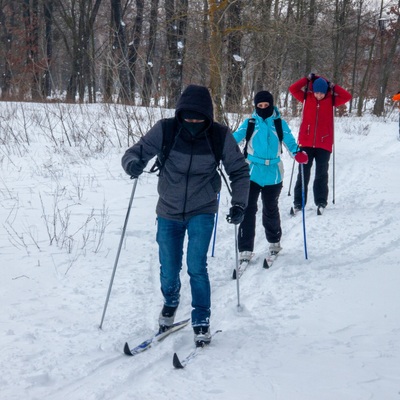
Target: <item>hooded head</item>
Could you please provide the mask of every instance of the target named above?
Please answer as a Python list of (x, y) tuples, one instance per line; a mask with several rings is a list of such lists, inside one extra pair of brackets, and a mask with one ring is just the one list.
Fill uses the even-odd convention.
[(317, 78), (313, 83), (313, 92), (316, 93), (321, 93), (326, 94), (328, 89), (328, 84), (326, 80), (322, 78)]
[[(176, 108), (175, 115), (180, 123), (193, 135), (195, 135), (207, 129), (213, 121), (213, 106), (211, 96), (207, 88), (202, 86), (194, 85), (189, 85), (182, 93), (177, 103)], [(188, 122), (185, 120), (191, 120), (204, 121), (202, 122)]]
[[(254, 103), (256, 108), (256, 112), (261, 118), (265, 119), (269, 117), (273, 114), (274, 108), (273, 101), (273, 97), (271, 93), (267, 91), (260, 91), (255, 95), (254, 99)], [(259, 103), (263, 103), (265, 102), (269, 103), (268, 107), (264, 108), (257, 107)]]

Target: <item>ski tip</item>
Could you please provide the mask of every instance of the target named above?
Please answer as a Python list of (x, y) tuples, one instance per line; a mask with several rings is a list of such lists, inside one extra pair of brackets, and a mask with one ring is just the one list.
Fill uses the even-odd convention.
[(177, 369), (183, 369), (184, 367), (180, 361), (176, 353), (174, 353), (173, 360), (173, 366)]
[(263, 267), (265, 269), (269, 269), (270, 267), (270, 266), (267, 260), (265, 259), (264, 258)]
[(126, 342), (124, 346), (124, 354), (130, 356), (132, 356), (133, 355), (127, 342)]
[(235, 280), (236, 278), (236, 269), (234, 269), (232, 275), (232, 279)]

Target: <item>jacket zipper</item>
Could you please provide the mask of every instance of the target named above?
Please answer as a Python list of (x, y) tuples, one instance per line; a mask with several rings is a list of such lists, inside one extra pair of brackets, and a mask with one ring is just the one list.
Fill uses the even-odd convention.
[(185, 219), (186, 207), (187, 202), (188, 184), (190, 171), (193, 157), (193, 152), (194, 140), (192, 137), (191, 142), (191, 152), (190, 161), (186, 176), (185, 194), (183, 210), (183, 219)]
[(314, 134), (313, 142), (313, 146), (315, 149), (316, 141), (316, 134), (318, 122), (319, 110), (320, 106), (320, 102), (318, 99), (317, 104), (316, 119), (315, 123)]

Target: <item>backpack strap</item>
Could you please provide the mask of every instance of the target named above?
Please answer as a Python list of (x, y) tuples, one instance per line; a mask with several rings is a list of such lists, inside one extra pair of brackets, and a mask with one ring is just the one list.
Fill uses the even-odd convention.
[(248, 121), (248, 124), (246, 132), (245, 142), (245, 146), (243, 152), (245, 158), (247, 158), (247, 149), (248, 143), (254, 131), (255, 125), (255, 120), (254, 118), (250, 118)]
[(282, 122), (281, 118), (276, 118), (278, 119), (274, 119), (274, 123), (275, 127), (278, 137), (279, 140), (281, 145), (281, 153), (283, 152), (282, 148), (283, 134)]
[(217, 166), (219, 166), (220, 162), (222, 159), (222, 155), (226, 136), (227, 132), (227, 129), (217, 125), (214, 122), (212, 126), (210, 129), (211, 134), (210, 135), (212, 151), (214, 155)]
[(156, 160), (150, 170), (151, 173), (159, 172), (163, 167), (169, 155), (171, 149), (173, 145), (175, 139), (176, 129), (176, 122), (175, 118), (165, 118), (161, 120), (163, 136), (161, 151), (157, 156)]

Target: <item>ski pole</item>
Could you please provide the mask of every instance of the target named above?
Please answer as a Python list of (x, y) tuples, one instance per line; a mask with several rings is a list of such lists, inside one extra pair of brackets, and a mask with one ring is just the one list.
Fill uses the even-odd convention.
[(293, 160), (291, 175), (289, 186), (288, 192), (288, 196), (291, 196), (291, 192), (290, 194), (291, 188), (293, 177), (295, 164), (295, 160)]
[(137, 178), (134, 178), (134, 182), (130, 199), (127, 211), (123, 228), (117, 253), (112, 274), (105, 303), (101, 320), (99, 327), (101, 330), (103, 323), (104, 319), (109, 300), (114, 279), (116, 271), (123, 242), (126, 230), (130, 212), (138, 180)]
[(220, 191), (218, 194), (218, 204), (217, 211), (215, 217), (215, 221), (213, 237), (212, 251), (211, 256), (214, 257), (215, 244), (216, 240), (216, 236), (218, 220), (219, 207), (220, 201)]
[(240, 287), (239, 282), (240, 278), (239, 271), (239, 266), (238, 247), (238, 237), (237, 226), (235, 223), (234, 227), (235, 227), (234, 231), (235, 235), (235, 258), (236, 263), (235, 265), (236, 273), (236, 277), (237, 297), (237, 306), (240, 311), (241, 306), (240, 301)]
[(335, 204), (335, 149), (333, 144), (333, 146), (333, 176), (333, 180), (332, 184), (333, 188), (333, 196), (332, 203)]
[(333, 148), (332, 146), (333, 154), (333, 175), (332, 179), (333, 179), (332, 185), (333, 185), (332, 189), (333, 195), (332, 203), (335, 204), (335, 97), (334, 86), (332, 89), (332, 97), (333, 123)]
[(303, 227), (303, 231), (304, 245), (305, 259), (308, 259), (307, 247), (306, 238), (306, 234), (305, 215), (305, 192), (304, 173), (304, 165), (300, 164), (301, 181), (302, 193), (302, 207)]

